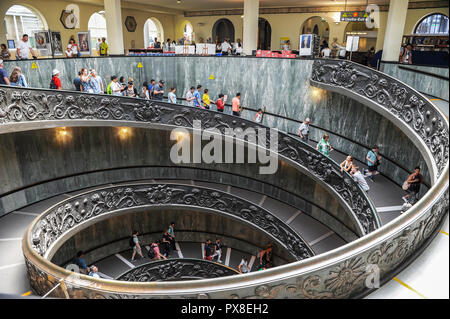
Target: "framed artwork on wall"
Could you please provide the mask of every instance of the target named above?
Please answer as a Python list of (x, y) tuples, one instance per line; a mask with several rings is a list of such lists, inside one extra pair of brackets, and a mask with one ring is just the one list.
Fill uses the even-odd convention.
[(63, 48), (62, 43), (61, 36), (60, 32), (52, 31), (51, 32), (51, 42), (53, 51), (53, 55), (58, 56), (64, 55), (63, 54)]
[(35, 46), (37, 50), (39, 50), (41, 56), (47, 56), (51, 55), (52, 49), (51, 50), (51, 45), (49, 31), (35, 31), (34, 34)]
[(90, 40), (91, 42), (90, 36), (90, 32), (88, 31), (86, 32), (78, 32), (77, 35), (78, 41), (78, 45), (80, 49), (80, 53), (83, 55), (90, 55), (91, 53), (91, 49)]
[(49, 36), (48, 31), (42, 31), (38, 32), (35, 32), (34, 34), (36, 49), (41, 50), (48, 49), (50, 44), (50, 40)]
[(8, 48), (11, 49), (15, 49), (15, 41), (13, 40), (7, 40)]

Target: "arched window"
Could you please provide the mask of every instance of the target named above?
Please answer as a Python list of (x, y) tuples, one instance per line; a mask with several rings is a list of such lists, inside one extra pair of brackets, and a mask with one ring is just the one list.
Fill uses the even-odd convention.
[(107, 38), (107, 35), (106, 20), (104, 16), (104, 11), (100, 11), (100, 12), (92, 14), (88, 22), (88, 30), (90, 31), (91, 41), (91, 47), (95, 49), (96, 47), (96, 42), (100, 39), (104, 37)]
[(442, 14), (432, 14), (423, 18), (417, 25), (414, 31), (415, 34), (449, 34), (449, 21), (448, 17)]
[(21, 39), (23, 34), (27, 34), (29, 37), (29, 41), (32, 47), (36, 47), (35, 46), (34, 32), (39, 31), (43, 31), (46, 27), (46, 23), (43, 19), (40, 14), (26, 7), (19, 5), (12, 5), (7, 11), (5, 15), (6, 37), (8, 39), (13, 40), (17, 43)]
[(154, 42), (156, 37), (158, 42), (164, 43), (165, 39), (164, 38), (164, 33), (162, 25), (158, 19), (154, 18), (149, 18), (144, 25), (144, 37), (145, 47), (151, 47)]
[(301, 30), (301, 34), (315, 34), (320, 36), (321, 41), (325, 40), (328, 41), (329, 35), (329, 25), (327, 21), (323, 18), (319, 16), (315, 16), (307, 19), (303, 24)]

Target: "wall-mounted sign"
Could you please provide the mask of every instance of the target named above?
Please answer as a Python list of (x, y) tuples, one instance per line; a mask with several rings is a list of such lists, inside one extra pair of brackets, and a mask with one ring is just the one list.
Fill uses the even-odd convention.
[(364, 22), (369, 21), (369, 13), (365, 11), (342, 11), (340, 17), (340, 21), (351, 22)]
[(137, 25), (137, 23), (134, 17), (132, 16), (127, 16), (125, 21), (125, 25), (128, 31), (131, 32), (135, 32)]
[(78, 20), (76, 16), (73, 11), (64, 10), (63, 9), (60, 18), (60, 20), (63, 25), (66, 29), (75, 29), (75, 28), (77, 25)]

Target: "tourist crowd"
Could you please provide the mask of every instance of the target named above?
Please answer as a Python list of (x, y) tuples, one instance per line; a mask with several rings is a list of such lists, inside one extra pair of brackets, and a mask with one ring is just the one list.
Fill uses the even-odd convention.
[[(129, 244), (132, 251), (131, 262), (136, 262), (136, 256), (140, 257), (140, 259), (144, 259), (148, 258), (152, 261), (162, 260), (170, 258), (173, 251), (178, 251), (176, 242), (175, 227), (175, 222), (171, 222), (164, 232), (159, 240), (153, 240), (148, 245), (144, 246), (139, 238), (140, 232), (135, 229), (129, 239)], [(202, 259), (206, 261), (210, 261), (222, 263), (222, 259), (223, 246), (220, 238), (216, 238), (215, 243), (208, 239), (202, 246)], [(94, 265), (88, 266), (83, 251), (78, 251), (77, 256), (73, 259), (73, 263), (79, 268), (79, 272), (99, 279), (103, 275), (99, 272), (98, 267)], [(262, 270), (271, 268), (273, 264), (272, 249), (272, 244), (267, 244), (264, 249), (260, 251), (257, 255), (259, 263), (258, 270)], [(252, 267), (249, 263), (247, 257), (242, 257), (241, 261), (238, 267), (239, 272), (244, 274), (250, 272)], [(147, 250), (147, 254), (143, 254), (143, 245)]]
[[(345, 172), (349, 173), (361, 188), (368, 193), (370, 188), (365, 178), (369, 178), (374, 183), (374, 177), (379, 174), (378, 168), (381, 163), (381, 157), (378, 146), (374, 145), (367, 153), (365, 159), (367, 166), (362, 173), (354, 161), (353, 156), (348, 155), (344, 161), (340, 164), (341, 172)], [(402, 187), (408, 194), (401, 198), (408, 204), (414, 203), (418, 200), (418, 196), (420, 191), (420, 185), (424, 182), (424, 178), (420, 173), (420, 167), (416, 167), (413, 173), (409, 175), (408, 179), (404, 183)], [(330, 143), (328, 134), (324, 134), (316, 146), (316, 148), (319, 152), (328, 157), (333, 149)], [(306, 143), (309, 143), (310, 127), (310, 118), (306, 118), (301, 124), (298, 129), (298, 134), (301, 140)]]
[[(165, 98), (166, 89), (164, 80), (155, 80), (145, 81), (140, 89), (136, 88), (134, 79), (129, 76), (127, 80), (124, 76), (119, 77), (115, 75), (111, 76), (110, 81), (105, 89), (102, 77), (98, 75), (95, 69), (82, 68), (73, 82), (75, 90), (81, 92), (97, 94), (105, 93), (110, 95), (131, 97), (177, 104), (179, 100), (176, 94), (176, 88), (171, 86)], [(367, 168), (361, 173), (358, 166), (354, 165), (353, 158), (350, 154), (345, 161), (341, 163), (341, 170), (349, 173), (364, 191), (368, 192), (370, 188), (364, 177), (368, 177), (373, 183), (375, 176), (379, 174), (378, 167), (382, 161), (379, 152), (379, 147), (375, 145), (370, 149), (365, 157)], [(211, 98), (210, 90), (199, 85), (190, 87), (185, 96), (185, 100), (188, 106), (204, 109), (211, 109), (214, 104), (217, 112), (224, 112), (225, 107), (228, 97), (221, 92), (216, 99)], [(3, 61), (0, 59), (0, 84), (27, 87), (27, 82), (19, 67), (15, 67), (9, 78), (3, 67)], [(418, 177), (416, 170), (405, 183), (402, 188), (409, 193), (402, 198), (406, 202), (415, 202), (423, 182), (423, 177)], [(316, 150), (328, 157), (333, 150), (328, 133), (324, 134), (316, 145)], [(301, 140), (305, 143), (309, 143), (310, 118), (306, 118), (299, 127), (298, 134)], [(241, 93), (237, 92), (231, 103), (232, 115), (240, 116), (243, 109), (241, 102)], [(60, 70), (54, 69), (50, 83), (50, 88), (61, 90)], [(265, 113), (260, 107), (254, 117), (254, 122), (261, 123)]]

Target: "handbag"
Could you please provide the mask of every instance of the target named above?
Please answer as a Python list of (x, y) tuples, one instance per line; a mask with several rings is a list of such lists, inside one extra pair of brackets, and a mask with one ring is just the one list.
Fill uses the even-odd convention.
[(409, 181), (405, 181), (402, 186), (402, 189), (406, 191), (409, 189), (410, 185), (411, 184), (407, 182)]

